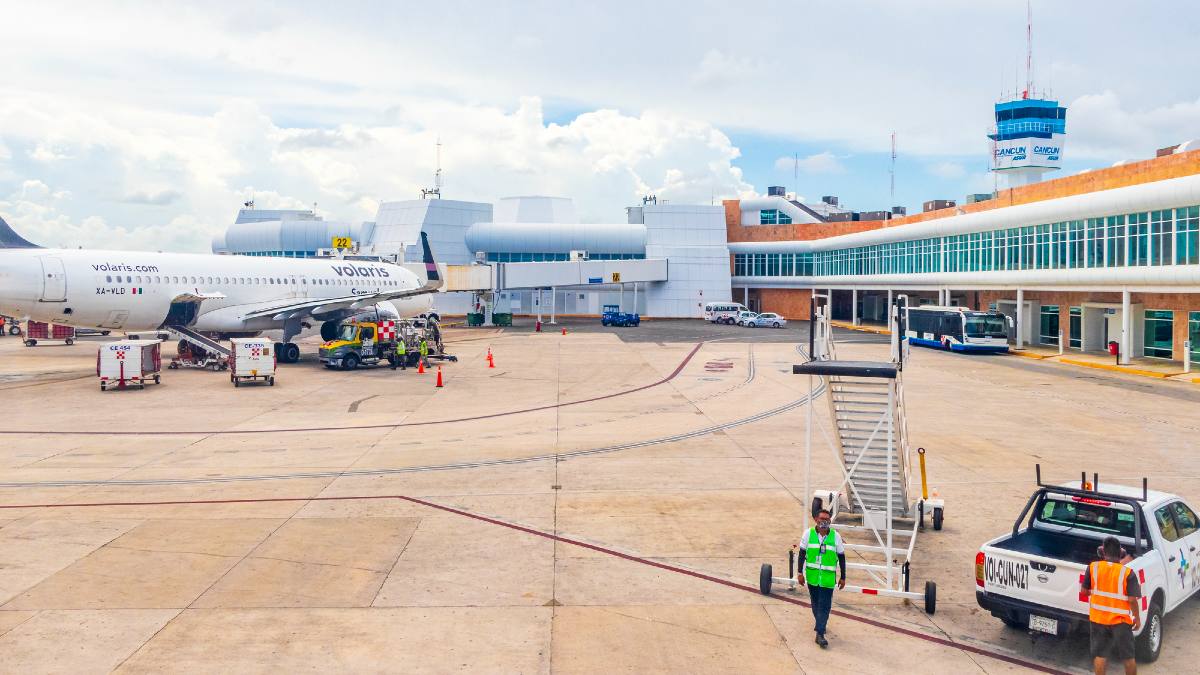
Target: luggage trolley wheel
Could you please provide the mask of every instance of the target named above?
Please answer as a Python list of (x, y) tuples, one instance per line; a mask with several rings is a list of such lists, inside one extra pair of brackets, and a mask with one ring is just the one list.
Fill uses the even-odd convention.
[(155, 374), (153, 378), (156, 385), (161, 383), (161, 378), (159, 374)]
[(936, 583), (930, 580), (926, 582), (925, 589), (924, 609), (927, 614), (932, 615), (936, 612)]
[(31, 338), (24, 340), (24, 342), (25, 346), (29, 347), (33, 347), (37, 344), (37, 340)]
[(72, 338), (67, 338), (66, 340), (65, 338), (65, 343), (68, 347), (69, 346), (74, 344), (74, 339)]
[(935, 531), (939, 531), (943, 529), (944, 513), (944, 509), (941, 507), (934, 507), (932, 514), (933, 527)]
[(275, 382), (275, 378), (273, 376), (268, 378), (268, 382), (269, 386), (274, 386)]
[(773, 569), (772, 565), (768, 563), (763, 563), (760, 569), (760, 573), (759, 586), (761, 594), (766, 595), (770, 595), (772, 585)]

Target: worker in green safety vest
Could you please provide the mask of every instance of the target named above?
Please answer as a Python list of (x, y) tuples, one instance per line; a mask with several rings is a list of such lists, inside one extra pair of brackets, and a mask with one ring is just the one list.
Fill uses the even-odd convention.
[(422, 337), (419, 344), (419, 355), (422, 362), (428, 367), (428, 361), (427, 357), (429, 352), (428, 345), (426, 338)]
[(399, 364), (399, 366), (402, 370), (406, 370), (407, 351), (404, 336), (398, 336), (396, 343), (395, 350), (390, 369), (395, 370)]
[(800, 540), (803, 546), (803, 576), (809, 592), (815, 622), (816, 644), (823, 648), (828, 645), (825, 635), (828, 619), (831, 611), (833, 594), (835, 586), (840, 589), (845, 587), (846, 563), (843, 540), (839, 534), (831, 528), (831, 512), (822, 508), (816, 515), (815, 527), (809, 528)]

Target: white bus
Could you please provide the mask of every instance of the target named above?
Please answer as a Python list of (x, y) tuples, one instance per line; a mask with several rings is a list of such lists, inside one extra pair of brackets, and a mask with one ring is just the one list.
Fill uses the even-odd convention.
[(745, 306), (739, 303), (729, 302), (710, 302), (705, 305), (704, 312), (704, 317), (706, 321), (731, 325), (735, 323), (740, 312), (748, 310)]
[(1009, 319), (1005, 315), (995, 311), (980, 312), (961, 307), (920, 306), (907, 308), (905, 337), (913, 344), (962, 352), (1008, 352), (1007, 330)]

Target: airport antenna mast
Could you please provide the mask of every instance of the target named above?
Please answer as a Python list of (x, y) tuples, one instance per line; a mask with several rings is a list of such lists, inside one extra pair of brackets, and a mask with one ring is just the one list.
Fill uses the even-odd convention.
[(436, 165), (434, 187), (430, 189), (426, 188), (421, 189), (422, 199), (432, 198), (441, 199), (441, 191), (443, 183), (442, 170), (440, 161), (441, 147), (440, 137), (438, 137), (436, 143)]
[(896, 147), (896, 133), (894, 130), (891, 135), (891, 149), (889, 174), (890, 180), (890, 206), (895, 206), (895, 168), (897, 156)]
[(1023, 96), (1026, 99), (1034, 95), (1033, 89), (1032, 58), (1033, 53), (1032, 32), (1032, 0), (1027, 0), (1027, 36), (1026, 87)]

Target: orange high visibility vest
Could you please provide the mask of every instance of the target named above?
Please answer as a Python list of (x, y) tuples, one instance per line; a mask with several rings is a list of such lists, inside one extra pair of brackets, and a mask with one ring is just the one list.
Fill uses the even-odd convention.
[(1123, 564), (1104, 561), (1097, 561), (1089, 566), (1090, 583), (1089, 606), (1089, 618), (1092, 623), (1111, 625), (1122, 623), (1133, 623), (1132, 612), (1127, 594), (1128, 576), (1131, 572)]

